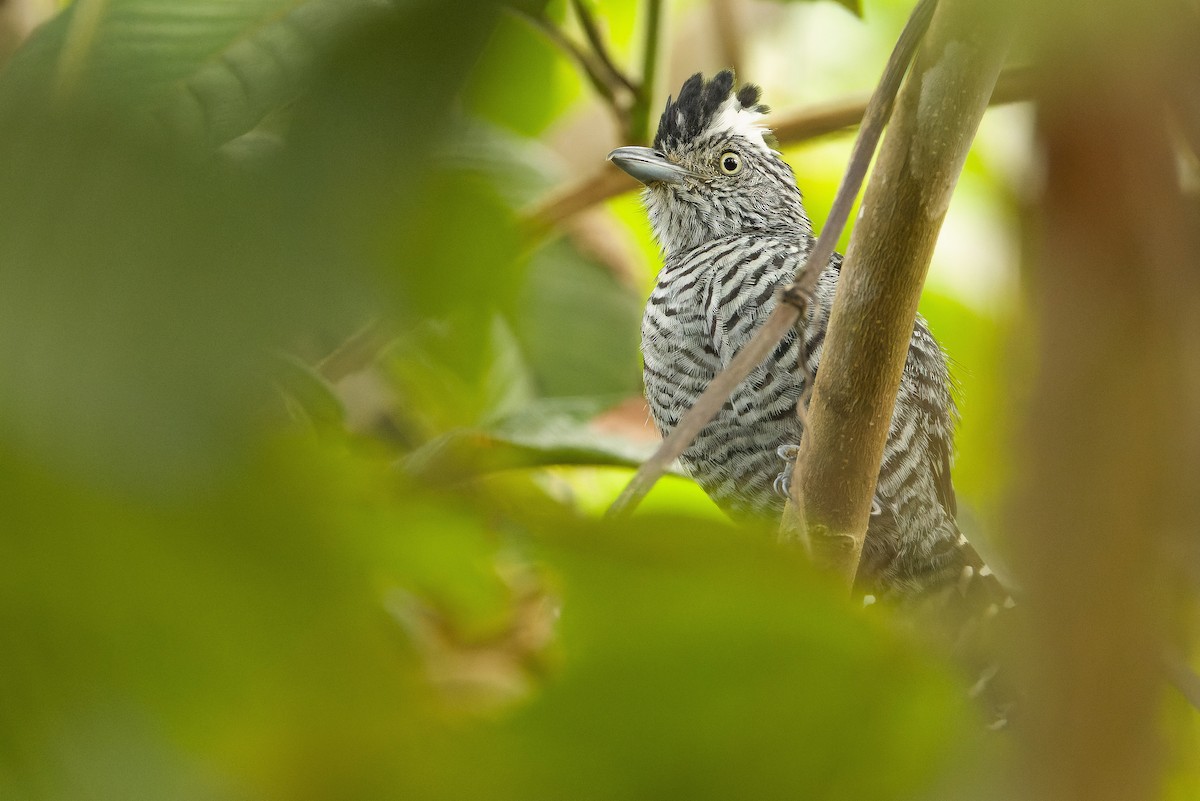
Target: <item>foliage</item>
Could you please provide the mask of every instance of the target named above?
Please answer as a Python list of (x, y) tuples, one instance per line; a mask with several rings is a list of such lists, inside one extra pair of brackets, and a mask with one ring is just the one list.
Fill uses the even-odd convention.
[[(637, 320), (656, 257), (630, 196), (613, 201), (591, 235), (574, 227), (535, 237), (522, 222), (525, 208), (579, 172), (552, 144), (591, 96), (573, 64), (527, 22), (539, 14), (569, 26), (568, 4), (432, 0), (78, 0), (38, 29), (0, 73), (0, 487), (0, 799), (255, 798), (920, 798), (972, 782), (952, 771), (989, 747), (951, 667), (879, 612), (855, 609), (769, 533), (733, 527), (684, 479), (663, 482), (633, 522), (604, 521), (598, 513), (648, 447), (638, 397)], [(938, 292), (925, 301), (935, 329), (964, 363), (963, 504), (994, 526), (1005, 405), (993, 374), (1010, 321), (1007, 297), (993, 310)], [(589, 2), (625, 63), (638, 57), (639, 3)], [(819, 220), (837, 177), (819, 176), (805, 192)], [(779, 13), (821, 13), (822, 4), (780, 4)], [(967, 168), (998, 186), (986, 155)]]
[[(768, 539), (700, 518), (650, 514), (627, 526), (588, 521), (570, 477), (537, 469), (542, 464), (628, 464), (638, 454), (583, 425), (600, 408), (637, 392), (637, 293), (568, 239), (530, 246), (517, 226), (517, 210), (559, 178), (544, 150), (523, 139), (562, 112), (552, 92), (500, 92), (470, 64), (505, 62), (502, 85), (563, 63), (555, 52), (504, 49), (514, 21), (482, 3), (80, 1), (40, 29), (3, 74), (0, 313), (6, 380), (0, 392), (0, 543), (4, 716), (0, 737), (0, 792), (5, 798), (254, 797), (590, 798), (819, 796), (900, 798), (930, 777), (946, 723), (962, 715), (954, 685), (898, 638), (846, 606)], [(376, 374), (388, 399), (367, 423), (349, 427), (363, 399), (313, 365), (371, 318), (391, 344)], [(467, 85), (472, 119), (454, 98)]]

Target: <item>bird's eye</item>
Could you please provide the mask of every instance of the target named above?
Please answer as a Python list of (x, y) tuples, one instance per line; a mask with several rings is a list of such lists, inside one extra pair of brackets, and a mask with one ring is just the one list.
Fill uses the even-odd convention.
[(740, 156), (735, 152), (731, 151), (727, 151), (720, 156), (719, 164), (721, 171), (727, 175), (735, 175), (741, 170), (742, 164)]

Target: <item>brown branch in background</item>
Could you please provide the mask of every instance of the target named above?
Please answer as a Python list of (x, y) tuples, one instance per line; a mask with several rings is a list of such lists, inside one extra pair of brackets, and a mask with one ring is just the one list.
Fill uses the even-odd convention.
[(781, 302), (751, 339), (713, 380), (649, 460), (644, 463), (608, 511), (609, 517), (630, 513), (658, 480), (713, 418), (736, 388), (794, 326), (807, 303), (821, 271), (827, 263), (841, 234), (895, 100), (903, 76), (930, 19), (937, 0), (922, 0), (914, 10), (889, 59), (879, 84), (867, 108), (847, 171), (835, 197), (827, 222), (795, 282), (781, 294)]
[[(640, 187), (637, 182), (615, 167), (606, 164), (593, 175), (579, 182), (556, 189), (525, 211), (523, 218), (531, 231), (545, 231), (558, 225), (570, 217), (590, 207)], [(848, 130), (860, 124), (867, 107), (867, 99), (852, 98), (808, 108), (772, 115), (772, 131), (782, 146), (792, 146), (824, 136)], [(1000, 76), (990, 101), (991, 106), (1027, 100), (1032, 97), (1031, 71), (1027, 66), (1005, 70)]]
[(743, 62), (742, 31), (739, 17), (738, 0), (711, 0), (712, 21), (721, 61), (740, 76)]
[(641, 184), (612, 164), (605, 162), (598, 172), (586, 180), (553, 191), (521, 215), (522, 226), (530, 236), (537, 237), (563, 224), (572, 217), (607, 200), (641, 188)]
[(791, 480), (792, 499), (782, 521), (785, 538), (806, 538), (816, 563), (850, 588), (857, 570), (891, 417), (907, 355), (924, 280), (951, 195), (995, 84), (1007, 46), (1013, 13), (1010, 4), (994, 4), (987, 0), (943, 0), (901, 95), (876, 167), (841, 272), (808, 413), (808, 422)]
[(1088, 4), (1038, 4), (1039, 16), (1027, 27), (1042, 34), (1036, 50), (1045, 69), (1038, 77), (1038, 126), (1045, 177), (1034, 263), (1038, 370), (1024, 424), (1011, 530), (1025, 588), (1028, 719), (1022, 730), (1026, 770), (1035, 785), (1022, 795), (1053, 801), (1116, 801), (1163, 798), (1162, 673), (1157, 658), (1168, 624), (1171, 581), (1163, 560), (1171, 536), (1196, 537), (1194, 440), (1187, 428), (1195, 422), (1194, 352), (1197, 249), (1194, 238), (1195, 210), (1187, 208), (1179, 191), (1174, 148), (1164, 112), (1174, 80), (1196, 81), (1172, 72), (1180, 48), (1194, 48), (1196, 42), (1179, 37), (1180, 19), (1174, 0), (1099, 0)]

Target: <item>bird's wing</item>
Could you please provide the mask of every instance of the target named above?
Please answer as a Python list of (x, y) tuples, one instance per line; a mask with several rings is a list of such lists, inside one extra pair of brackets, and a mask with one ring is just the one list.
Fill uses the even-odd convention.
[(937, 499), (952, 520), (957, 516), (957, 502), (951, 474), (952, 452), (952, 443), (949, 437), (942, 435), (936, 431), (931, 431), (929, 439), (932, 472), (934, 477), (934, 485)]

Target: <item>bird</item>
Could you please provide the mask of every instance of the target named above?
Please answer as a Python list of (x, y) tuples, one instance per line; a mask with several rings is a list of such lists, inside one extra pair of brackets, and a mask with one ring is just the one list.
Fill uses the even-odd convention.
[[(756, 84), (737, 86), (733, 72), (726, 69), (709, 80), (695, 73), (666, 104), (651, 147), (629, 146), (613, 149), (608, 160), (645, 185), (642, 199), (664, 262), (645, 307), (641, 331), (645, 395), (655, 424), (664, 437), (779, 304), (778, 294), (803, 266), (816, 238), (794, 175), (763, 119), (769, 111)], [(1012, 602), (958, 528), (951, 472), (957, 414), (946, 356), (923, 317), (916, 316), (898, 395), (893, 409), (855, 587), (862, 598), (904, 604), (949, 594), (977, 593), (984, 607)], [(836, 252), (822, 270), (806, 313), (769, 356), (739, 386), (679, 459), (688, 474), (734, 519), (779, 519), (786, 500), (786, 482), (803, 430), (795, 409), (820, 367), (822, 349), (843, 258)]]

